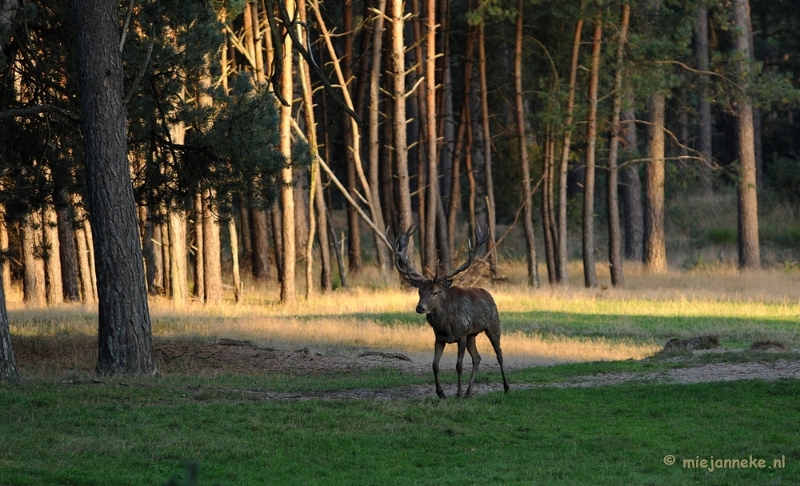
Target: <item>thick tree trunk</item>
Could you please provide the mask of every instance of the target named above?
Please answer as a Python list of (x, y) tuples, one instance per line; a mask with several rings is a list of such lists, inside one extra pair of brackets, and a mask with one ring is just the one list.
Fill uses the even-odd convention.
[[(9, 251), (9, 238), (7, 224), (8, 224), (5, 218), (6, 212), (5, 208), (0, 204), (0, 251)], [(2, 278), (2, 284), (4, 289), (9, 289), (11, 285), (11, 270), (10, 265), (7, 259), (0, 259), (0, 278)]]
[[(643, 244), (644, 220), (642, 198), (642, 184), (637, 165), (626, 164), (620, 173), (621, 183), (621, 193), (624, 210), (625, 250), (625, 258), (639, 262), (643, 261)], [(636, 127), (633, 94), (630, 89), (625, 89), (624, 107), (621, 113), (621, 122), (622, 138), (624, 145), (625, 161), (638, 157), (638, 140)]]
[(738, 229), (739, 265), (741, 269), (760, 269), (760, 251), (758, 231), (757, 170), (753, 108), (747, 92), (750, 83), (748, 62), (752, 59), (750, 40), (749, 9), (748, 0), (733, 0), (732, 7), (733, 20), (738, 30), (734, 40), (734, 45), (741, 58), (737, 67), (738, 84), (742, 89), (736, 107), (739, 169), (738, 196)]
[(621, 254), (621, 233), (619, 211), (618, 182), (619, 171), (618, 167), (619, 139), (621, 134), (620, 117), (623, 89), (623, 68), (624, 54), (630, 15), (630, 5), (624, 4), (623, 9), (616, 55), (616, 62), (614, 80), (614, 90), (612, 96), (612, 109), (611, 132), (609, 147), (608, 166), (607, 201), (608, 211), (609, 251), (610, 272), (612, 285), (616, 287), (624, 286), (623, 260)]
[(47, 301), (49, 305), (55, 305), (63, 303), (62, 267), (60, 257), (60, 249), (57, 225), (57, 219), (55, 210), (52, 206), (48, 205), (42, 210), (43, 220), (43, 230), (42, 234), (43, 240), (43, 254), (44, 258)]
[[(291, 159), (291, 106), (280, 105), (280, 149), (287, 162), (281, 172), (280, 180), (282, 184), (280, 191), (282, 222), (281, 223), (282, 247), (281, 260), (282, 264), (281, 299), (282, 303), (294, 303), (296, 299), (295, 276), (296, 253), (295, 238), (295, 215), (292, 167), (288, 163)], [(288, 36), (284, 40), (284, 52), (280, 88), (283, 98), (291, 103), (293, 96), (293, 56), (290, 55), (292, 46)], [(287, 9), (290, 16), (294, 15), (294, 6), (290, 1), (287, 5)]]
[(648, 272), (657, 273), (664, 273), (667, 269), (665, 238), (665, 197), (664, 193), (665, 175), (664, 135), (665, 117), (665, 97), (663, 93), (656, 93), (649, 99), (650, 123), (648, 129), (650, 158), (646, 165), (645, 189), (644, 240), (644, 266)]
[(73, 212), (69, 197), (64, 188), (57, 189), (56, 198), (57, 231), (59, 244), (59, 253), (61, 265), (61, 271), (63, 290), (63, 297), (66, 302), (80, 302), (78, 261), (73, 228), (73, 223), (74, 219)]
[(577, 74), (580, 42), (583, 25), (583, 20), (579, 19), (576, 23), (572, 53), (568, 95), (561, 156), (559, 170), (559, 207), (558, 211), (559, 217), (558, 222), (559, 226), (558, 233), (558, 281), (565, 285), (568, 281), (568, 273), (567, 269), (568, 257), (567, 206), (567, 187), (569, 163), (570, 145), (573, 118), (574, 102), (577, 79)]
[(594, 287), (598, 285), (597, 281), (594, 250), (594, 223), (595, 162), (597, 131), (597, 98), (599, 74), (599, 62), (602, 34), (602, 18), (599, 13), (594, 26), (592, 49), (592, 65), (590, 74), (589, 91), (588, 97), (590, 106), (587, 123), (587, 138), (586, 161), (584, 188), (583, 215), (583, 258), (585, 287)]
[[(713, 182), (711, 169), (712, 157), (712, 127), (711, 108), (707, 99), (708, 93), (708, 79), (706, 74), (700, 74), (699, 79), (698, 106), (698, 147), (704, 160), (701, 164), (700, 173), (701, 187), (704, 193), (709, 194), (713, 193)], [(695, 56), (698, 71), (705, 72), (709, 70), (708, 7), (701, 1), (697, 7), (696, 16), (695, 47)]]
[(7, 314), (4, 282), (0, 279), (0, 382), (9, 382), (14, 383), (20, 380), (19, 374), (17, 368), (11, 340), (8, 315)]
[[(406, 128), (406, 108), (405, 73), (404, 14), (402, 0), (391, 0), (392, 48), (392, 65), (393, 81), (392, 85), (393, 105), (393, 118), (395, 159), (399, 200), (398, 207), (400, 228), (396, 231), (406, 231), (413, 223), (408, 166), (408, 152)], [(407, 253), (409, 259), (413, 259), (413, 238), (409, 243)]]
[(153, 352), (150, 319), (136, 218), (135, 203), (126, 154), (126, 115), (122, 101), (123, 87), (122, 55), (118, 49), (108, 47), (119, 45), (118, 3), (106, 0), (74, 0), (82, 125), (84, 141), (87, 184), (94, 237), (99, 304), (98, 360), (97, 372), (102, 375), (155, 376), (157, 372)]
[(239, 219), (241, 230), (239, 235), (242, 246), (243, 252), (241, 256), (242, 260), (251, 259), (252, 262), (252, 234), (250, 210), (246, 207), (242, 198), (238, 198), (238, 207)]
[(178, 307), (185, 305), (188, 299), (188, 279), (187, 262), (186, 239), (186, 215), (184, 211), (175, 209), (169, 212), (168, 227), (170, 234), (170, 287), (173, 304)]
[(162, 282), (165, 297), (171, 297), (172, 293), (171, 266), (170, 235), (168, 222), (169, 216), (162, 206), (161, 211), (161, 218), (162, 222), (159, 224), (161, 239), (160, 251), (162, 259)]
[[(250, 211), (251, 219), (252, 243), (252, 273), (256, 281), (261, 282), (267, 282), (270, 278), (269, 255), (269, 249), (268, 242), (269, 238), (268, 225), (268, 220), (271, 216), (270, 213), (262, 209), (254, 209)], [(243, 237), (247, 237), (246, 233)]]
[(536, 246), (534, 232), (531, 189), (530, 170), (527, 149), (527, 139), (525, 134), (524, 113), (524, 104), (522, 88), (522, 60), (523, 38), (523, 0), (517, 0), (517, 15), (515, 33), (514, 68), (515, 116), (522, 180), (523, 214), (526, 248), (526, 254), (528, 285), (538, 287), (539, 283), (536, 255)]
[(205, 303), (218, 304), (222, 302), (224, 295), (222, 282), (220, 228), (218, 218), (218, 208), (213, 204), (214, 197), (213, 190), (204, 190), (202, 219), (203, 225), (203, 253), (204, 273)]
[(22, 242), (21, 247), (23, 270), (23, 300), (26, 304), (38, 306), (46, 304), (46, 292), (44, 263), (41, 257), (42, 241), (41, 216), (40, 212), (36, 211), (25, 216), (22, 226)]

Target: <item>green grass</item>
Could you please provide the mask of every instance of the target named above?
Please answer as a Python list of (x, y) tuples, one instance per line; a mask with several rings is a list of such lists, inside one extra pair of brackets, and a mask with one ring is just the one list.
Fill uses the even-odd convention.
[[(161, 484), (168, 478), (181, 475), (186, 459), (199, 462), (201, 484), (592, 484), (796, 484), (800, 479), (800, 465), (798, 381), (717, 383), (697, 385), (627, 385), (586, 389), (542, 389), (491, 394), (467, 400), (264, 401), (233, 386), (191, 387), (166, 379), (155, 383), (134, 381), (73, 385), (41, 381), (0, 388), (0, 408), (5, 412), (0, 442), (0, 484)], [(785, 469), (687, 470), (682, 465), (683, 458), (738, 458), (751, 456), (768, 460), (785, 457)], [(596, 371), (596, 363), (564, 367), (566, 374)], [(662, 460), (668, 453), (677, 456), (678, 464), (668, 467)]]

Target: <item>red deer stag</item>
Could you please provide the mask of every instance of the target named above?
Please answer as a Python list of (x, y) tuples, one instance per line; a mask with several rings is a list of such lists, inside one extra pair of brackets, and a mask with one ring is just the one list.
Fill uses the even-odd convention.
[(427, 279), (413, 269), (407, 255), (408, 242), (416, 228), (412, 225), (408, 230), (398, 235), (392, 246), (395, 256), (395, 265), (400, 274), (411, 286), (419, 289), (420, 300), (416, 308), (417, 313), (425, 315), (435, 334), (435, 353), (432, 366), (435, 380), (436, 392), (440, 398), (446, 398), (439, 380), (439, 362), (447, 343), (458, 343), (458, 352), (456, 368), (458, 377), (457, 397), (462, 397), (462, 369), (465, 350), (469, 351), (472, 361), (472, 370), (466, 393), (467, 398), (471, 395), (473, 382), (481, 360), (476, 347), (475, 339), (478, 334), (485, 332), (493, 347), (501, 370), (505, 393), (510, 389), (503, 368), (503, 358), (500, 342), (501, 327), (496, 305), (490, 293), (482, 288), (463, 287), (452, 286), (453, 278), (470, 267), (475, 255), (475, 249), (487, 241), (487, 235), (477, 230), (477, 243), (474, 248), (470, 243), (468, 260), (458, 268), (444, 275), (438, 275), (438, 267), (434, 279)]

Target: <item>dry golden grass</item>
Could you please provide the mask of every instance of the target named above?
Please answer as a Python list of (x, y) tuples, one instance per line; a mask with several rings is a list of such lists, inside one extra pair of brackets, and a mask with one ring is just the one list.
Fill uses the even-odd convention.
[[(356, 287), (318, 295), (289, 306), (279, 305), (276, 288), (250, 293), (245, 305), (204, 306), (194, 302), (178, 310), (165, 298), (153, 298), (150, 303), (155, 340), (181, 339), (211, 341), (221, 338), (249, 340), (261, 345), (284, 349), (304, 347), (330, 354), (351, 354), (365, 349), (402, 352), (422, 360), (430, 359), (434, 336), (422, 317), (413, 312), (417, 297), (415, 291), (395, 285), (381, 288)], [(712, 272), (671, 272), (659, 276), (645, 274), (640, 267), (628, 266), (626, 289), (566, 287), (532, 289), (510, 284), (486, 285), (494, 295), (502, 316), (504, 312), (549, 312), (592, 315), (730, 317), (754, 320), (800, 321), (800, 273), (783, 271), (741, 273), (723, 269)], [(503, 336), (504, 353), (510, 364), (534, 364), (573, 361), (637, 359), (656, 353), (661, 343), (613, 339), (613, 332), (606, 337), (588, 338), (507, 331)], [(96, 334), (96, 311), (81, 305), (65, 305), (54, 308), (25, 308), (12, 292), (9, 307), (13, 334), (17, 336), (49, 336), (67, 340), (73, 335), (92, 336)], [(374, 269), (369, 269), (353, 280), (375, 287), (379, 280)], [(525, 278), (519, 266), (505, 266), (500, 269), (512, 281)], [(494, 355), (486, 337), (478, 339), (480, 353), (492, 363)], [(456, 346), (449, 346), (445, 359), (453, 361)], [(579, 276), (580, 266), (570, 268), (571, 277)], [(608, 277), (599, 266), (600, 280)]]

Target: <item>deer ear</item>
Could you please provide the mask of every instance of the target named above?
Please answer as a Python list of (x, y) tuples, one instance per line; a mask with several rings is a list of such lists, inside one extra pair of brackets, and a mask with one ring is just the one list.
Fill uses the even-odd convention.
[(423, 284), (423, 282), (407, 279), (406, 282), (411, 286), (414, 288), (421, 288)]
[(450, 288), (453, 282), (452, 280), (446, 280), (440, 283), (442, 289), (446, 289)]

